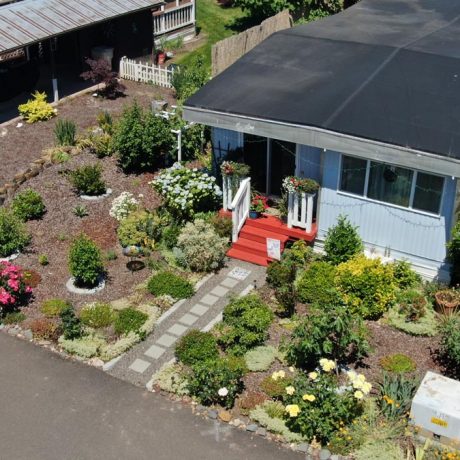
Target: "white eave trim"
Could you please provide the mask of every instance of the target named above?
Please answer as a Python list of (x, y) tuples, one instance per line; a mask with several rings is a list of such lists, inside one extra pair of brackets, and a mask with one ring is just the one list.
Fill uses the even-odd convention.
[(441, 156), (425, 152), (352, 136), (319, 128), (232, 114), (187, 106), (185, 106), (183, 112), (183, 119), (214, 127), (288, 141), (352, 155), (429, 172), (434, 172), (445, 176), (460, 177), (460, 160)]

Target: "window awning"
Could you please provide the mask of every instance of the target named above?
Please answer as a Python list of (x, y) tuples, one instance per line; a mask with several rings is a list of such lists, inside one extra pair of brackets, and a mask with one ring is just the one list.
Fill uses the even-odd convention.
[(52, 37), (96, 23), (111, 19), (134, 12), (150, 8), (156, 4), (164, 2), (160, 0), (39, 0), (24, 0), (14, 3), (0, 6), (0, 53), (12, 50)]

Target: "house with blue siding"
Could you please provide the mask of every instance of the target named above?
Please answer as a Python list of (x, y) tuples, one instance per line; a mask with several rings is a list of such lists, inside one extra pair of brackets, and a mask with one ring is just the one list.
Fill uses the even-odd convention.
[(183, 113), (186, 119), (211, 126), (214, 156), (220, 162), (237, 149), (251, 168), (251, 186), (260, 192), (275, 196), (280, 194), (283, 177), (294, 175), (312, 178), (320, 182), (320, 189), (314, 200), (312, 239), (316, 248), (321, 250), (327, 230), (336, 223), (339, 215), (346, 215), (358, 228), (369, 256), (409, 260), (416, 270), (428, 278), (449, 279), (449, 265), (446, 259), (446, 245), (456, 218), (457, 185), (460, 169), (460, 4), (446, 0), (361, 0), (358, 4), (334, 16), (275, 33), (212, 80), (186, 102)]

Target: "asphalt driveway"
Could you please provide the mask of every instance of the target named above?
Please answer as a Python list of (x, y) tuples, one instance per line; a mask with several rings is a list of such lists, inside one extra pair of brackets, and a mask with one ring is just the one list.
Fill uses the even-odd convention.
[(0, 459), (11, 460), (23, 460), (149, 459), (154, 460), (195, 459), (206, 460), (225, 459), (280, 460), (302, 458), (302, 455), (280, 448), (275, 444), (215, 421), (207, 420), (193, 415), (189, 407), (173, 403), (158, 395), (153, 394), (107, 375), (101, 371), (72, 361), (68, 361), (34, 345), (0, 333), (0, 387), (2, 395), (0, 399)]

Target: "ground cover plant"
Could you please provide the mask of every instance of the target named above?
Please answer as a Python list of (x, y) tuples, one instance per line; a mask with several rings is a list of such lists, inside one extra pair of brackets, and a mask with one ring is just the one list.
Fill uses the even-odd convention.
[(156, 296), (168, 295), (175, 299), (183, 299), (191, 297), (195, 291), (193, 285), (188, 280), (169, 271), (164, 271), (156, 274), (151, 277), (148, 282), (147, 287), (150, 293)]

